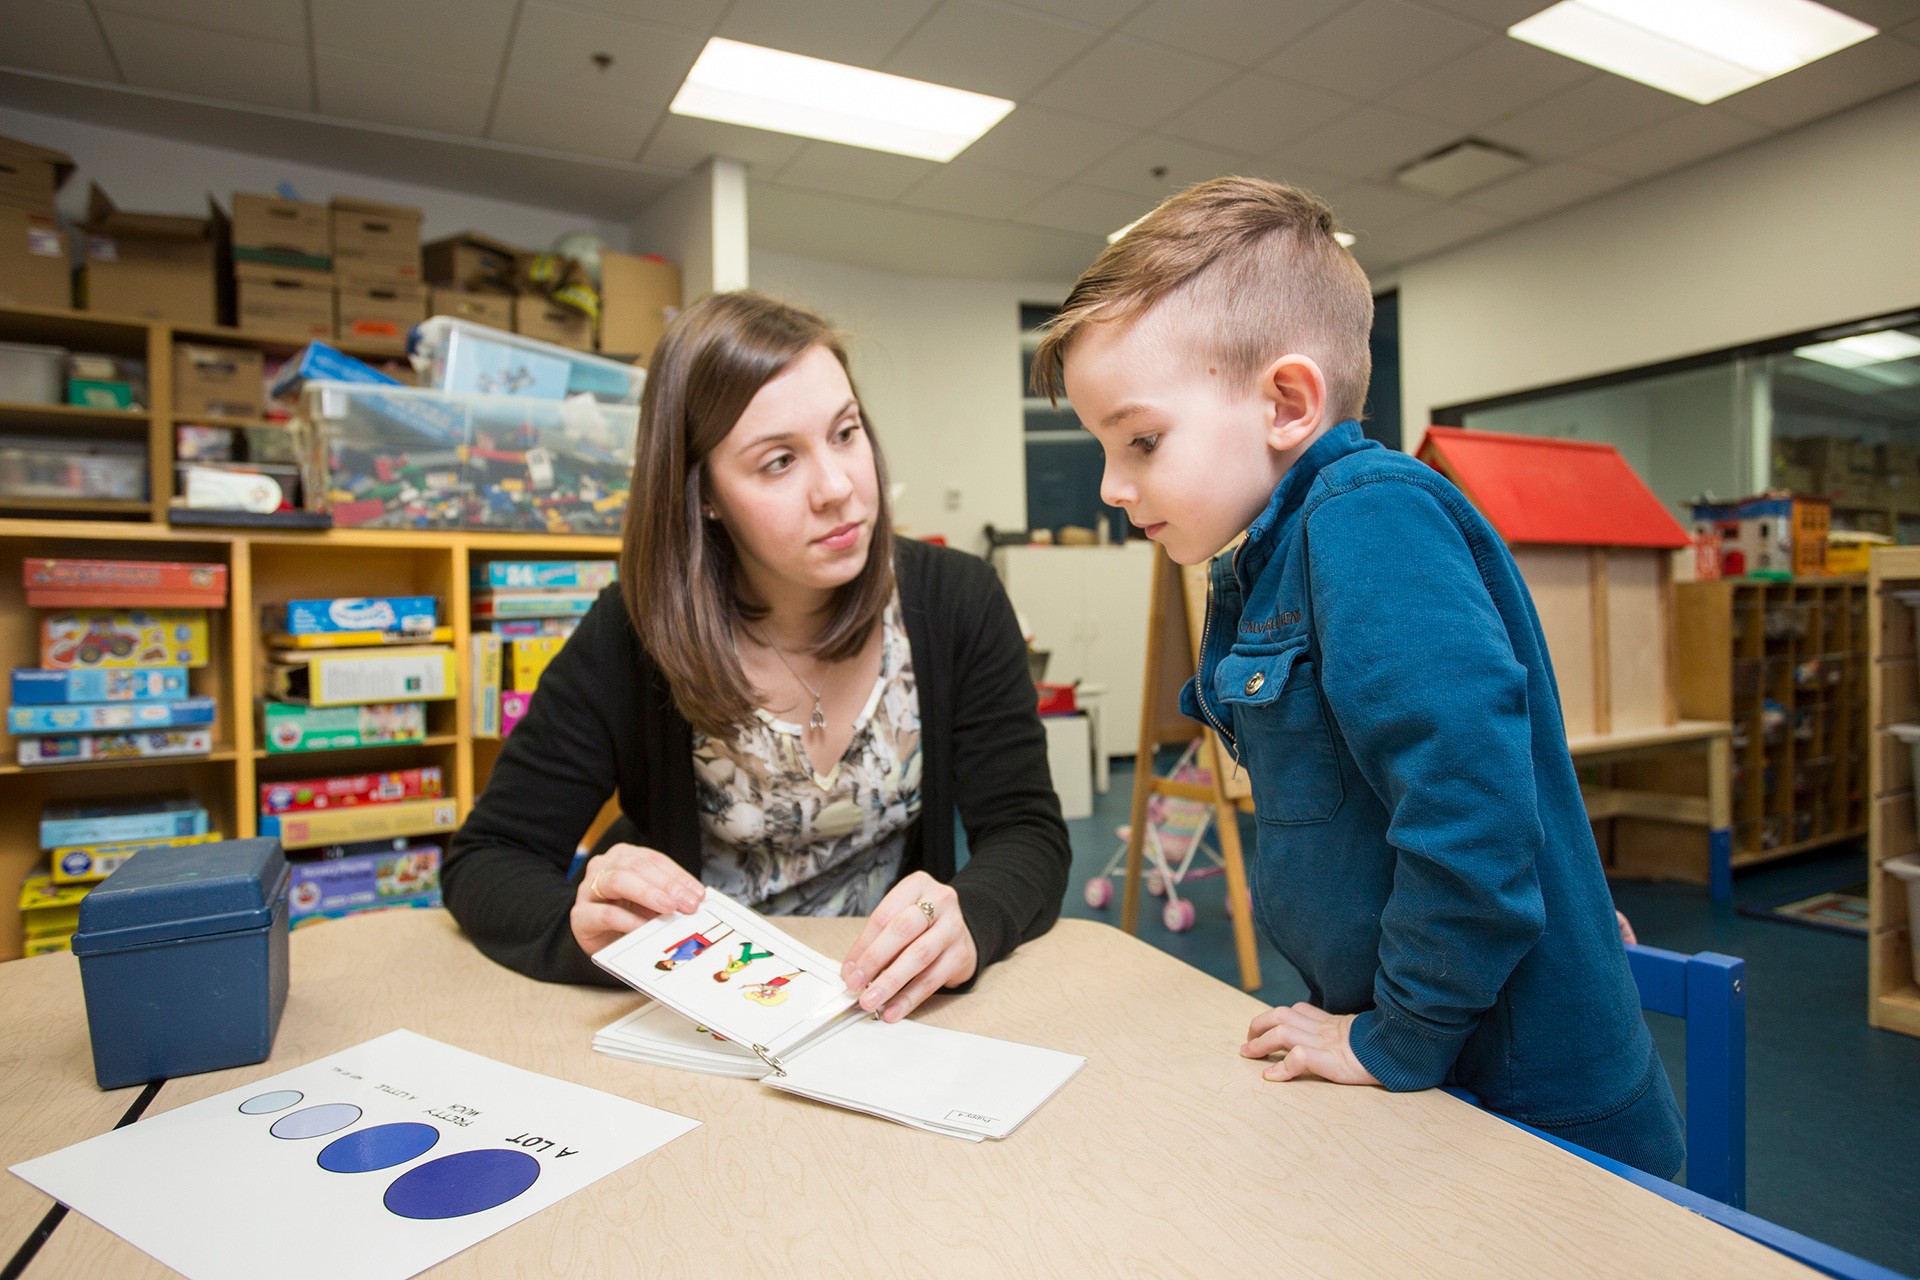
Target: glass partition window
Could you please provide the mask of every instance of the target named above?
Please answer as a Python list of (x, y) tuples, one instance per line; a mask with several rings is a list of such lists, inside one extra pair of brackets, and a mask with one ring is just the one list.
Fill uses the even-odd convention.
[(1835, 527), (1894, 535), (1901, 542), (1920, 541), (1920, 321), (1805, 344), (1766, 358), (1772, 405), (1772, 482), (1776, 487), (1832, 496)]

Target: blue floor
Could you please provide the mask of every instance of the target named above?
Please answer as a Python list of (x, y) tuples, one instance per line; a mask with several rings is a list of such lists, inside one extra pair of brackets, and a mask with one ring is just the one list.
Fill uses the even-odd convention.
[[(1642, 942), (1684, 952), (1714, 950), (1744, 958), (1748, 977), (1748, 1210), (1758, 1215), (1902, 1273), (1920, 1273), (1920, 1040), (1866, 1027), (1866, 946), (1860, 939), (1736, 914), (1737, 903), (1775, 902), (1865, 877), (1862, 854), (1842, 852), (1755, 870), (1736, 879), (1735, 903), (1713, 904), (1700, 887), (1632, 882), (1614, 884), (1616, 903), (1630, 917)], [(1231, 926), (1224, 912), (1224, 881), (1216, 877), (1190, 885), (1197, 921), (1187, 933), (1168, 932), (1160, 918), (1161, 899), (1142, 895), (1141, 938), (1227, 982), (1239, 984)], [(1095, 797), (1095, 816), (1069, 823), (1074, 849), (1073, 877), (1063, 912), (1070, 917), (1117, 920), (1119, 892), (1105, 911), (1090, 909), (1082, 892), (1116, 848), (1114, 829), (1128, 819), (1132, 770), (1117, 764), (1109, 793)], [(1263, 940), (1260, 946), (1263, 1003), (1290, 1003), (1305, 997), (1305, 987), (1292, 968)], [(1679, 1021), (1652, 1015), (1655, 1038), (1682, 1095), (1684, 1042)]]

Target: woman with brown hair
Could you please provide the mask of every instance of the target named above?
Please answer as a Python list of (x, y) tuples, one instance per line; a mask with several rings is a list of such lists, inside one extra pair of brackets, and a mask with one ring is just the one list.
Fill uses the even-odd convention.
[[(617, 584), (604, 592), (552, 663), (450, 851), (442, 878), (445, 903), (480, 948), (498, 962), (546, 981), (611, 982), (587, 957), (656, 914), (694, 909), (708, 884), (767, 914), (870, 915), (842, 970), (864, 1007), (894, 1021), (937, 990), (969, 984), (981, 969), (1052, 926), (1065, 890), (1070, 857), (1022, 643), (1010, 604), (989, 567), (972, 556), (892, 536), (884, 461), (857, 398), (841, 341), (819, 316), (753, 292), (704, 297), (677, 317), (654, 354), (642, 402), (634, 480)], [(576, 883), (566, 877), (577, 844), (610, 795), (623, 813)], [(955, 812), (966, 829), (970, 858), (956, 870)]]

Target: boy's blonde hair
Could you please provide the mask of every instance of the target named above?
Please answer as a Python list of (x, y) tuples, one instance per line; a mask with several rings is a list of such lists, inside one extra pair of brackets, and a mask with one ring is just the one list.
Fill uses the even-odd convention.
[(1266, 180), (1235, 176), (1201, 182), (1166, 200), (1103, 252), (1078, 280), (1059, 314), (1047, 323), (1031, 369), (1034, 390), (1057, 400), (1064, 390), (1063, 362), (1069, 344), (1088, 323), (1131, 323), (1164, 299), (1186, 307), (1196, 352), (1236, 380), (1251, 379), (1282, 354), (1301, 353), (1314, 359), (1327, 379), (1329, 408), (1338, 420), (1360, 417), (1368, 387), (1373, 300), (1365, 272), (1334, 236), (1337, 221), (1330, 207), (1309, 192)]

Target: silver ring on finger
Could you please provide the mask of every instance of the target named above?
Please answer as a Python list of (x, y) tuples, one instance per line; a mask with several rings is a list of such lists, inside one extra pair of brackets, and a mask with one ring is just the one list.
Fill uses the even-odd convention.
[(936, 916), (936, 910), (934, 904), (927, 900), (921, 898), (915, 904), (923, 913), (929, 927), (934, 923)]

